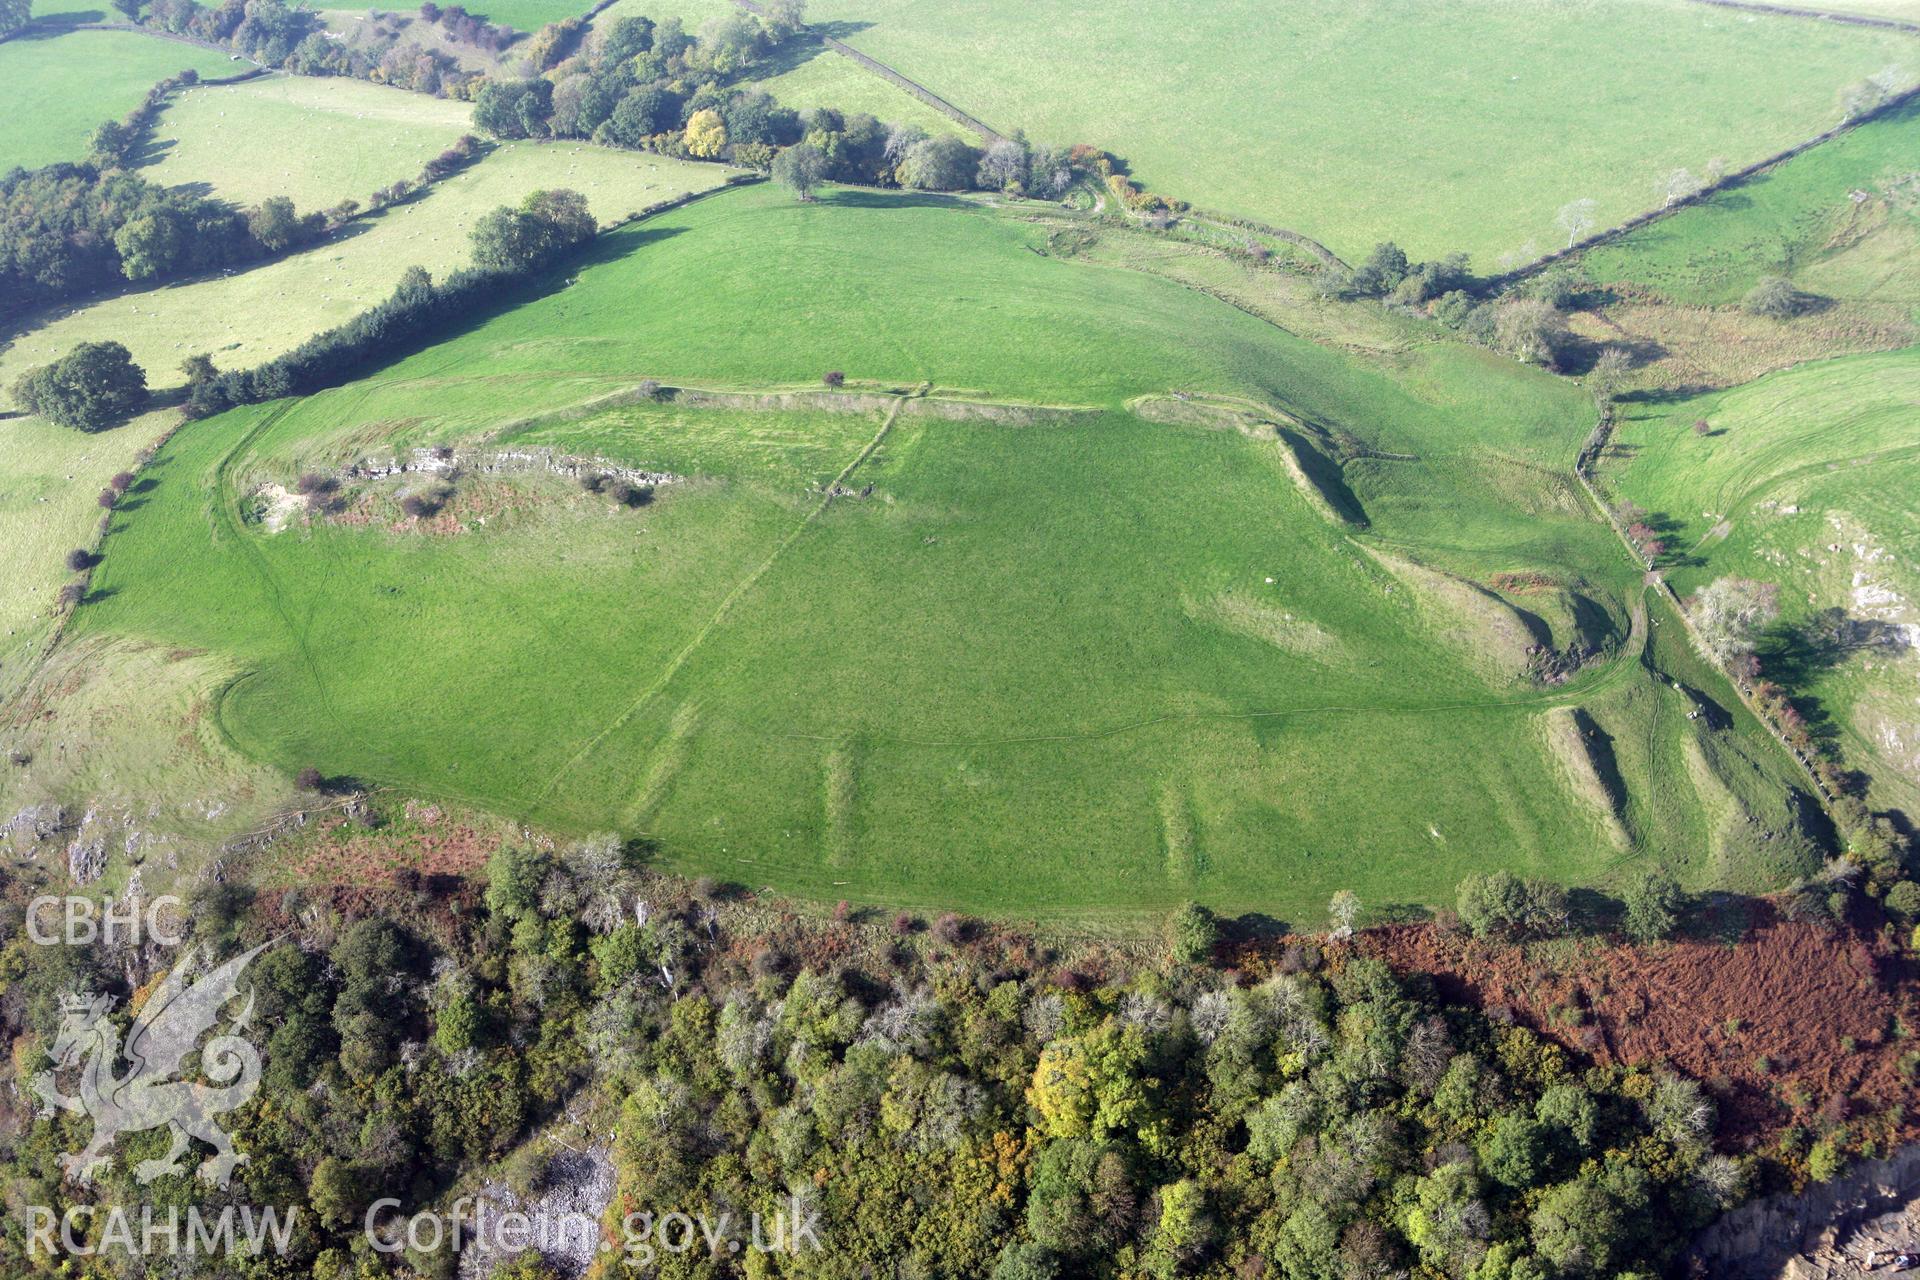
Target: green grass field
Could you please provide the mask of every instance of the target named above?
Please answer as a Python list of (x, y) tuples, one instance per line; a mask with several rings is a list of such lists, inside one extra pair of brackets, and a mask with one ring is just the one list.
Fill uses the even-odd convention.
[(1596, 281), (1636, 284), (1680, 303), (1714, 305), (1735, 302), (1765, 274), (1787, 275), (1804, 289), (1831, 300), (1886, 301), (1910, 308), (1920, 304), (1920, 164), (1920, 106), (1911, 105), (1871, 121), (1758, 176), (1582, 256), (1585, 272)]
[(1464, 250), (1485, 270), (1507, 255), (1530, 257), (1567, 241), (1555, 214), (1570, 201), (1593, 198), (1600, 226), (1660, 203), (1653, 185), (1679, 166), (1702, 172), (1714, 158), (1747, 162), (1836, 123), (1841, 87), (1914, 58), (1910, 38), (1898, 33), (1718, 10), (1674, 0), (1467, 0), (1456, 4), (1311, 1), (1276, 10), (1244, 2), (1195, 7), (1154, 0), (1117, 14), (1062, 0), (1013, 5), (998, 0), (820, 0), (809, 8), (810, 22), (841, 25), (849, 42), (1001, 129), (1023, 128), (1033, 138), (1097, 144), (1122, 154), (1143, 184), (1177, 198), (1294, 227), (1350, 257), (1389, 237), (1422, 257)]
[[(1722, 393), (1639, 404), (1624, 415), (1618, 435), (1620, 454), (1605, 469), (1610, 487), (1671, 523), (1674, 584), (1684, 592), (1726, 574), (1780, 583), (1785, 626), (1762, 653), (1771, 675), (1807, 695), (1817, 729), (1836, 736), (1848, 761), (1874, 774), (1880, 803), (1911, 806), (1920, 795), (1920, 714), (1916, 714), (1920, 601), (1920, 522), (1910, 495), (1920, 491), (1920, 443), (1913, 432), (1913, 407), (1920, 398), (1920, 349), (1806, 364)], [(1690, 428), (1702, 418), (1712, 431), (1703, 437)]]
[(399, 180), (415, 178), (423, 165), (471, 129), (471, 105), (342, 78), (311, 78), (272, 76), (235, 85), (196, 88), (176, 95), (156, 125), (152, 150), (155, 160), (140, 171), (149, 180), (173, 186), (195, 184), (224, 199), (248, 206), (275, 195), (289, 196), (301, 211), (328, 208), (349, 197), (365, 203), (371, 192)]
[[(703, 24), (714, 19), (729, 16), (739, 10), (731, 0), (618, 0), (594, 19), (593, 26), (600, 29), (624, 16), (647, 16), (657, 21), (679, 16), (688, 32), (697, 33)], [(582, 12), (586, 6), (582, 5), (575, 12)]]
[(101, 513), (94, 500), (109, 478), (132, 463), (135, 455), (164, 434), (174, 413), (147, 414), (109, 433), (90, 435), (59, 428), (33, 416), (0, 420), (0, 545), (5, 547), (6, 574), (0, 580), (0, 704), (30, 673), (30, 666), (52, 633), (56, 592), (68, 576), (63, 559), (72, 548), (90, 545)]
[[(596, 216), (612, 221), (648, 204), (712, 185), (728, 172), (720, 167), (593, 149), (523, 144), (504, 146), (418, 200), (356, 224), (352, 234), (317, 248), (243, 272), (104, 300), (42, 319), (0, 350), (0, 388), (9, 388), (24, 370), (51, 361), (81, 341), (113, 339), (127, 345), (155, 388), (179, 386), (184, 356), (205, 351), (225, 366), (257, 364), (384, 298), (407, 267), (418, 264), (440, 274), (467, 263), (469, 224), (484, 211), (544, 186), (571, 186), (587, 194)], [(111, 475), (131, 465), (135, 454), (162, 430), (163, 413), (96, 435), (82, 435), (28, 416), (0, 422), (0, 544), (7, 547), (9, 568), (0, 596), (0, 698), (12, 690), (44, 636), (54, 595), (65, 576), (60, 560), (71, 547), (86, 543), (98, 514), (93, 498)]]
[(772, 94), (783, 105), (804, 112), (819, 107), (831, 107), (847, 114), (866, 112), (887, 123), (915, 124), (931, 133), (957, 133), (974, 141), (973, 135), (946, 116), (899, 87), (845, 57), (815, 45), (819, 51), (797, 65), (758, 82), (758, 87)]
[(343, 322), (389, 294), (405, 268), (416, 264), (441, 275), (469, 262), (469, 228), (484, 212), (544, 187), (568, 187), (585, 193), (595, 217), (610, 223), (656, 202), (719, 185), (731, 171), (721, 166), (585, 146), (521, 143), (502, 145), (474, 166), (436, 185), (420, 198), (353, 223), (345, 233), (317, 247), (241, 272), (110, 298), (42, 318), (0, 352), (0, 387), (9, 387), (22, 371), (57, 358), (80, 342), (111, 339), (126, 344), (155, 387), (180, 386), (179, 364), (186, 356), (205, 351), (223, 366), (250, 366), (289, 349), (314, 333)]
[[(1374, 357), (1319, 346), (1141, 268), (1044, 256), (1045, 228), (959, 201), (841, 194), (809, 207), (762, 187), (718, 197), (609, 236), (574, 281), (336, 391), (189, 425), (161, 455), (151, 491), (118, 523), (74, 641), (179, 648), (240, 676), (217, 700), (219, 723), (242, 753), (288, 772), (307, 764), (581, 830), (610, 826), (655, 837), (664, 864), (812, 895), (1079, 917), (1137, 916), (1186, 897), (1313, 917), (1340, 886), (1375, 902), (1443, 901), (1464, 870), (1504, 866), (1602, 884), (1638, 855), (1669, 860), (1693, 883), (1761, 887), (1802, 872), (1816, 854), (1789, 817), (1789, 774), (1755, 725), (1686, 714), (1732, 698), (1642, 606), (1636, 572), (1572, 491), (1565, 470), (1592, 418), (1577, 389), (1472, 349), (1428, 341)], [(396, 514), (403, 478), (352, 492), (347, 516), (272, 533), (251, 518), (261, 486), (370, 454), (445, 440), (471, 464), (448, 515), (422, 530)], [(1070, 416), (954, 417), (870, 407), (635, 405), (555, 418), (550, 410), (654, 376), (677, 385), (805, 388), (828, 367), (869, 388), (932, 386), (932, 395), (1084, 407)], [(535, 445), (678, 473), (650, 508), (618, 513), (559, 478), (488, 476), (489, 457)], [(1583, 636), (1606, 655), (1555, 686), (1519, 674), (1528, 636), (1562, 647)], [(1286, 450), (1260, 419), (1290, 424)]]
[(231, 75), (239, 66), (216, 52), (134, 33), (102, 31), (70, 31), (55, 35), (30, 34), (0, 44), (0, 83), (7, 84), (19, 110), (0, 133), (0, 172), (17, 165), (32, 168), (59, 161), (83, 161), (93, 129), (108, 119), (118, 119), (140, 103), (155, 83), (188, 68), (205, 77)]

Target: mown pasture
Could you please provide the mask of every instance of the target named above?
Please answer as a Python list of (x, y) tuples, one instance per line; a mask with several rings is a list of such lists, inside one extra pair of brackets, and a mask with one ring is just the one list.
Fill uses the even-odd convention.
[(934, 6), (910, 0), (817, 0), (808, 18), (841, 27), (846, 40), (1000, 129), (1023, 128), (1032, 138), (1096, 144), (1121, 154), (1144, 186), (1200, 205), (1272, 221), (1315, 236), (1350, 258), (1389, 238), (1420, 257), (1467, 251), (1484, 271), (1567, 243), (1556, 214), (1571, 202), (1591, 198), (1595, 228), (1660, 204), (1658, 186), (1679, 167), (1703, 174), (1717, 158), (1737, 167), (1836, 124), (1842, 87), (1913, 60), (1911, 38), (1901, 33), (1718, 9), (1677, 0), (1470, 0), (1442, 5), (1316, 0), (1275, 8), (1241, 2), (1196, 6), (1156, 0), (1098, 13), (1064, 0), (959, 0)]
[(86, 158), (92, 133), (103, 121), (120, 118), (139, 104), (156, 83), (189, 68), (203, 77), (226, 76), (251, 64), (229, 62), (225, 54), (131, 32), (34, 30), (0, 44), (0, 83), (7, 84), (14, 106), (5, 128), (0, 130), (0, 172), (17, 165), (28, 169), (59, 161), (79, 162)]
[[(74, 640), (178, 647), (238, 674), (216, 701), (220, 726), (243, 753), (288, 772), (307, 765), (583, 830), (611, 827), (652, 837), (662, 863), (807, 894), (1078, 917), (1133, 916), (1187, 897), (1313, 916), (1340, 886), (1377, 903), (1443, 901), (1463, 871), (1503, 866), (1602, 884), (1638, 856), (1670, 860), (1690, 882), (1757, 887), (1798, 874), (1815, 853), (1792, 819), (1791, 777), (1755, 725), (1687, 712), (1732, 698), (1677, 642), (1677, 623), (1644, 611), (1635, 570), (1569, 489), (1565, 469), (1592, 419), (1578, 391), (1475, 350), (1430, 342), (1377, 359), (1319, 346), (1146, 272), (1049, 256), (1042, 227), (957, 200), (840, 193), (809, 207), (759, 187), (700, 202), (608, 236), (571, 280), (338, 390), (189, 425), (163, 451), (152, 491), (115, 529)], [(260, 496), (304, 471), (444, 442), (470, 467), (443, 515), (414, 522), (393, 505), (415, 477), (353, 487), (341, 515), (268, 532)], [(681, 474), (646, 507), (622, 511), (557, 477), (491, 475), (488, 458), (538, 446)], [(789, 390), (781, 401), (629, 403), (553, 413), (649, 377), (680, 386)], [(1528, 642), (1599, 651), (1562, 685), (1527, 679)], [(868, 398), (826, 406), (795, 395), (839, 367)], [(929, 400), (991, 401), (998, 409), (926, 411), (894, 401), (930, 386)]]
[(320, 78), (274, 75), (233, 85), (197, 87), (176, 93), (155, 126), (150, 162), (142, 167), (141, 177), (170, 186), (193, 184), (236, 204), (253, 205), (273, 196), (288, 196), (301, 211), (329, 208), (349, 198), (365, 203), (374, 190), (417, 176), (424, 164), (471, 130), (471, 105), (339, 77)]
[(1920, 719), (1914, 697), (1920, 635), (1920, 520), (1911, 497), (1920, 490), (1920, 445), (1913, 430), (1913, 406), (1920, 397), (1920, 351), (1911, 349), (1807, 364), (1725, 391), (1691, 397), (1662, 396), (1627, 406), (1605, 474), (1611, 488), (1649, 511), (1671, 547), (1669, 574), (1683, 593), (1729, 573), (1779, 584), (1783, 620), (1761, 651), (1764, 671), (1800, 694), (1818, 732), (1835, 737), (1846, 760), (1874, 775), (1879, 802), (1910, 807), (1920, 795)]

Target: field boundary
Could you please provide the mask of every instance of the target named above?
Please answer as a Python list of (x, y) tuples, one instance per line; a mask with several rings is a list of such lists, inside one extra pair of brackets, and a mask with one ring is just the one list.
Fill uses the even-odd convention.
[[(1644, 581), (1676, 612), (1695, 652), (1725, 679), (1753, 718), (1760, 724), (1799, 767), (1823, 813), (1839, 828), (1833, 805), (1836, 799), (1820, 778), (1813, 761), (1786, 738), (1771, 718), (1758, 706), (1747, 684), (1735, 676), (1709, 647), (1682, 600), (1664, 574), (1649, 567)], [(1636, 563), (1646, 563), (1592, 477), (1594, 465), (1612, 439), (1614, 417), (1610, 409), (1604, 411), (1576, 459), (1574, 473), (1584, 492)]]
[[(845, 57), (893, 84), (980, 136), (983, 141), (989, 144), (1006, 140), (1004, 135), (934, 92), (891, 67), (835, 38), (812, 32), (810, 28), (803, 25), (802, 29), (817, 38), (824, 47)], [(758, 16), (765, 16), (765, 8), (755, 0), (733, 0), (739, 7)]]
[(1896, 30), (1920, 35), (1920, 24), (1897, 19), (1754, 2), (1750, 0), (1693, 0), (1694, 3), (1740, 11), (1805, 18), (1858, 26)]
[[(142, 24), (94, 22), (90, 23), (77, 23), (60, 29), (64, 31), (91, 30), (96, 31), (116, 31), (140, 34), (159, 39), (190, 45), (226, 55), (232, 60), (248, 63), (263, 72), (269, 69), (260, 63), (228, 46), (169, 31), (157, 30)], [(30, 22), (26, 27), (34, 27), (35, 23)]]
[(1322, 260), (1326, 266), (1344, 270), (1349, 265), (1325, 245), (1302, 233), (1252, 219), (1191, 206), (1187, 212), (1176, 216), (1227, 230), (1248, 231), (1275, 237), (1300, 246)]
[[(1920, 99), (1920, 84), (1887, 99), (1871, 110), (1722, 177), (1719, 181), (1705, 186), (1656, 209), (1649, 210), (1509, 271), (1484, 279), (1484, 288), (1499, 289), (1530, 278), (1558, 263), (1574, 258), (1679, 212), (1699, 204), (1809, 150)], [(1697, 3), (1714, 3), (1718, 0), (1693, 0)], [(1740, 5), (1745, 8), (1761, 8), (1755, 5)]]

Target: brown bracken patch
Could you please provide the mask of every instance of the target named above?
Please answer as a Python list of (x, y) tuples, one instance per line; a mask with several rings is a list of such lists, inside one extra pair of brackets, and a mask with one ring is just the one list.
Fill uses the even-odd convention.
[(1755, 920), (1737, 941), (1684, 940), (1647, 946), (1568, 943), (1528, 947), (1487, 943), (1428, 925), (1393, 926), (1360, 934), (1358, 948), (1386, 959), (1397, 971), (1429, 974), (1443, 997), (1515, 1017), (1597, 1063), (1667, 1064), (1708, 1084), (1722, 1105), (1722, 1143), (1732, 1150), (1756, 1150), (1786, 1125), (1874, 1118), (1888, 1140), (1920, 1135), (1920, 1118), (1900, 1115), (1914, 1091), (1900, 1079), (1897, 1062), (1915, 1046), (1904, 1032), (1917, 1024), (1908, 962), (1888, 938), (1779, 918), (1767, 904), (1754, 904)]

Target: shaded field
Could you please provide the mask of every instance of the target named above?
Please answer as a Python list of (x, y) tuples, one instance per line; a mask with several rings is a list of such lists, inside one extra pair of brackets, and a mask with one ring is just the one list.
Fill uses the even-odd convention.
[(0, 83), (7, 83), (14, 106), (6, 127), (0, 130), (0, 172), (16, 165), (31, 168), (59, 161), (78, 162), (85, 159), (92, 130), (108, 119), (119, 119), (140, 103), (155, 83), (189, 68), (206, 77), (231, 74), (235, 68), (224, 55), (193, 46), (127, 32), (78, 30), (46, 35), (37, 31), (0, 44)]
[[(114, 534), (75, 638), (196, 649), (242, 673), (216, 703), (220, 726), (250, 759), (402, 786), (577, 830), (611, 827), (650, 837), (661, 863), (812, 895), (1065, 916), (1136, 916), (1184, 899), (1313, 915), (1339, 886), (1378, 902), (1439, 902), (1465, 870), (1506, 866), (1601, 883), (1638, 855), (1672, 860), (1691, 883), (1760, 886), (1799, 873), (1818, 852), (1795, 818), (1786, 767), (1664, 619), (1645, 616), (1633, 568), (1561, 488), (1591, 414), (1577, 389), (1473, 350), (1432, 342), (1382, 359), (1320, 347), (1159, 275), (1032, 253), (1045, 229), (959, 200), (841, 194), (805, 207), (759, 187), (705, 201), (606, 237), (567, 287), (493, 315), (350, 386), (189, 425), (163, 453), (154, 490)], [(268, 532), (262, 495), (300, 473), (445, 442), (464, 468), (441, 515), (413, 521), (395, 505), (422, 477), (349, 484), (337, 513)], [(557, 475), (492, 471), (488, 458), (541, 448), (677, 475), (647, 506), (622, 511)], [(1544, 717), (1578, 705), (1637, 845), (1626, 851), (1544, 744)], [(685, 401), (551, 412), (653, 377), (678, 385), (804, 389), (840, 367), (865, 398)], [(930, 383), (934, 396), (1081, 406), (1069, 414), (975, 413), (899, 401)], [(1558, 685), (1532, 679), (1528, 643), (1589, 655)], [(1207, 391), (1206, 413), (1132, 412), (1179, 387)], [(1365, 512), (1364, 536), (1326, 515), (1333, 494)]]
[(197, 87), (176, 94), (156, 124), (149, 160), (141, 176), (172, 186), (192, 184), (238, 204), (253, 205), (271, 196), (286, 195), (303, 211), (328, 208), (350, 198), (365, 202), (374, 190), (417, 175), (424, 164), (470, 130), (471, 106), (340, 77), (271, 76), (234, 85)]
[[(1654, 513), (1653, 522), (1667, 531), (1674, 585), (1684, 593), (1721, 575), (1734, 574), (1780, 584), (1783, 622), (1761, 648), (1764, 671), (1800, 694), (1816, 732), (1837, 739), (1845, 758), (1875, 774), (1879, 802), (1911, 806), (1920, 794), (1920, 723), (1913, 692), (1920, 675), (1920, 584), (1913, 567), (1920, 552), (1920, 519), (1909, 496), (1920, 488), (1920, 444), (1912, 431), (1913, 407), (1920, 395), (1920, 351), (1910, 350), (1803, 365), (1728, 391), (1691, 397), (1663, 397), (1633, 405), (1621, 420), (1614, 454), (1603, 465), (1609, 487)], [(1698, 419), (1710, 424), (1705, 436), (1691, 429)]]
[(1001, 130), (1019, 126), (1038, 139), (1092, 143), (1121, 153), (1145, 185), (1170, 196), (1290, 226), (1350, 257), (1387, 238), (1422, 257), (1466, 250), (1484, 270), (1512, 254), (1523, 260), (1567, 241), (1555, 212), (1573, 200), (1594, 199), (1599, 226), (1659, 204), (1654, 185), (1682, 165), (1701, 173), (1717, 156), (1737, 166), (1836, 124), (1841, 87), (1912, 59), (1911, 39), (1897, 33), (1733, 12), (1668, 0), (1623, 3), (1478, 0), (1457, 4), (1311, 3), (1288, 6), (1284, 19), (1246, 2), (1196, 7), (1156, 1), (1128, 8), (1125, 20), (1059, 0), (1020, 5), (974, 0), (932, 6), (907, 0), (823, 0), (809, 8), (810, 20), (858, 25), (845, 39)]

